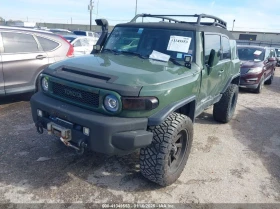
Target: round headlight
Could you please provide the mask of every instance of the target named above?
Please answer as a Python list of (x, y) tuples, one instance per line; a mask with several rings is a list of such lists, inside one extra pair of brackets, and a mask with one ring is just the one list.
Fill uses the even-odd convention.
[(118, 111), (119, 107), (119, 102), (116, 96), (112, 95), (107, 95), (104, 100), (104, 105), (106, 109), (107, 110), (111, 112), (115, 112)]
[(48, 81), (45, 77), (42, 79), (42, 87), (44, 91), (48, 91), (48, 86), (49, 88)]

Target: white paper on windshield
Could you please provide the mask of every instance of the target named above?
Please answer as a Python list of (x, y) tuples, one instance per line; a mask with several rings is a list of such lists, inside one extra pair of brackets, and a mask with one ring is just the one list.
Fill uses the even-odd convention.
[(191, 39), (190, 37), (178, 36), (170, 36), (170, 38), (167, 49), (169, 51), (174, 51), (179, 52), (188, 53), (191, 41)]
[(170, 55), (169, 55), (162, 53), (159, 52), (155, 50), (153, 50), (153, 51), (149, 57), (151, 59), (163, 61), (168, 62), (170, 58)]
[(263, 51), (257, 50), (254, 52), (254, 55), (260, 55), (262, 52)]

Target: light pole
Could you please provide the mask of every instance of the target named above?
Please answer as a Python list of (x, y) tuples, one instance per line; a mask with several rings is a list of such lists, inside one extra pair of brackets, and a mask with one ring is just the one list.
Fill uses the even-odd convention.
[(233, 21), (232, 32), (234, 28), (235, 19)]
[(98, 12), (99, 4), (99, 0), (97, 0), (97, 6), (96, 19), (98, 18)]
[(137, 14), (137, 2), (138, 4), (137, 0), (136, 1), (135, 13), (135, 17)]
[(93, 2), (94, 1), (90, 0), (90, 4), (88, 5), (88, 9), (90, 12), (90, 30), (91, 32), (92, 24), (92, 14), (93, 6)]

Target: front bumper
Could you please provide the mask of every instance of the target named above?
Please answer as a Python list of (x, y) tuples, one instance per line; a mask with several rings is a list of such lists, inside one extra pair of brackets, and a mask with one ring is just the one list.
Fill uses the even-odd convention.
[(242, 74), (240, 78), (240, 82), (239, 87), (243, 88), (256, 89), (258, 87), (260, 80), (262, 76), (262, 74)]
[[(148, 120), (147, 118), (123, 118), (108, 116), (93, 112), (52, 98), (47, 96), (44, 93), (40, 92), (31, 97), (31, 103), (32, 114), (35, 124), (40, 124), (45, 129), (47, 128), (47, 124), (51, 122), (55, 122), (55, 117), (70, 122), (74, 126), (70, 127), (72, 134), (72, 142), (77, 143), (81, 140), (85, 140), (89, 148), (94, 151), (106, 154), (128, 154), (136, 149), (150, 145), (152, 141), (153, 135), (151, 132), (146, 131)], [(89, 136), (84, 135), (82, 129), (84, 127), (90, 128), (90, 132)], [(43, 117), (39, 117), (37, 114), (38, 109), (43, 111)]]

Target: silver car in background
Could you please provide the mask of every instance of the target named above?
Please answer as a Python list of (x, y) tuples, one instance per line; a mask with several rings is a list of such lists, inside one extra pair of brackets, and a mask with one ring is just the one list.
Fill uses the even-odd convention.
[(50, 64), (73, 56), (74, 48), (67, 40), (62, 37), (52, 33), (44, 31), (30, 29), (16, 28), (0, 26), (0, 96), (36, 91), (38, 78), (43, 69)]

